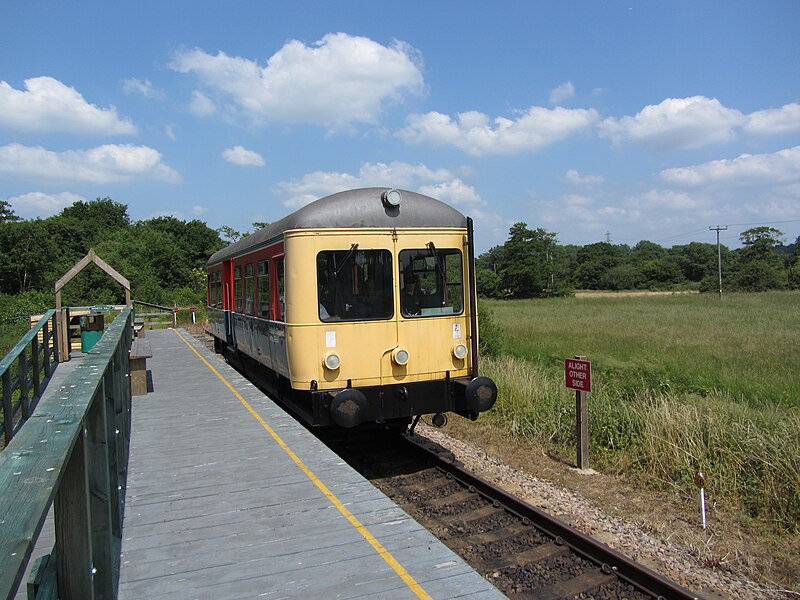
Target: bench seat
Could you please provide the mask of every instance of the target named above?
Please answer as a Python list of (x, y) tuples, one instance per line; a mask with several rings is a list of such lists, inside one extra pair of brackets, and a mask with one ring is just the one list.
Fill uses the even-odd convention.
[(151, 341), (140, 337), (133, 340), (129, 355), (130, 361), (131, 383), (131, 392), (132, 396), (139, 396), (147, 394), (147, 378), (146, 359), (152, 357)]

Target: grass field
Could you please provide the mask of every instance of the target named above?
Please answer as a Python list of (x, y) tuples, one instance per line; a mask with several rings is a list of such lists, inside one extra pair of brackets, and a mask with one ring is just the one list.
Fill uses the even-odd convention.
[(705, 394), (716, 391), (729, 398), (755, 406), (783, 405), (800, 407), (800, 293), (726, 294), (721, 302), (716, 295), (609, 296), (501, 302), (488, 302), (503, 333), (504, 349), (508, 354), (562, 370), (564, 358), (582, 354), (592, 360), (594, 370), (621, 393), (638, 393), (642, 388), (668, 392)]
[(498, 403), (487, 417), (513, 433), (559, 449), (567, 456), (574, 455), (574, 394), (564, 389), (563, 358), (584, 354), (592, 361), (594, 390), (589, 399), (593, 464), (645, 480), (651, 485), (692, 490), (692, 475), (699, 470), (709, 475), (709, 493), (742, 506), (744, 515), (785, 530), (800, 531), (800, 293), (729, 294), (720, 301), (716, 296), (692, 295), (593, 297), (487, 303), (502, 333), (504, 353), (484, 361), (482, 371), (496, 379), (500, 392)]

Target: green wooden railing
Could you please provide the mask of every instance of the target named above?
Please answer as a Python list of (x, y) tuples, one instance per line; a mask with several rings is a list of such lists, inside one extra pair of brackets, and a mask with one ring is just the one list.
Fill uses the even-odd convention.
[(41, 317), (36, 325), (27, 332), (0, 363), (0, 385), (2, 397), (2, 416), (3, 428), (0, 448), (8, 445), (16, 432), (32, 414), (56, 366), (57, 339), (55, 310), (50, 310)]
[(0, 598), (13, 598), (19, 588), (51, 506), (54, 514), (55, 545), (50, 555), (36, 559), (27, 587), (29, 598), (91, 599), (116, 597), (130, 430), (131, 401), (128, 351), (133, 337), (132, 311), (126, 308), (117, 317), (91, 351), (85, 355), (55, 394), (47, 394), (0, 455)]

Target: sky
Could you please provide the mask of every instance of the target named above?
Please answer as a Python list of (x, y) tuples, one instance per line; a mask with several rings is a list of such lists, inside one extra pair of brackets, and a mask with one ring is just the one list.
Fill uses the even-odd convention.
[(291, 1), (140, 0), (136, 2), (5, 0), (0, 7), (0, 194), (22, 218), (48, 217), (76, 201), (107, 197), (126, 205), (133, 221), (167, 215), (250, 232), (253, 222), (272, 222), (315, 199), (349, 188), (383, 186), (416, 191), (441, 199), (475, 220), (477, 253), (505, 242), (511, 225), (520, 222), (555, 233), (562, 244), (655, 242), (667, 247), (693, 241), (716, 242), (711, 226), (722, 226), (721, 242), (735, 248), (744, 229), (765, 225), (781, 230), (790, 244), (800, 233), (800, 1), (781, 1), (445, 1)]

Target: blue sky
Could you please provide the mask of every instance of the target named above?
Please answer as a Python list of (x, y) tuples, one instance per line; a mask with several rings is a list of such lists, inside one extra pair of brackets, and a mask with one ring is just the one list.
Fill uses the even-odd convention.
[(247, 231), (253, 221), (274, 221), (306, 202), (342, 189), (376, 185), (416, 190), (444, 200), (475, 219), (479, 253), (506, 240), (509, 226), (519, 221), (557, 233), (560, 243), (584, 244), (606, 240), (633, 245), (644, 238), (666, 246), (715, 239), (709, 225), (730, 225), (721, 240), (734, 247), (742, 230), (762, 223), (783, 230), (790, 244), (800, 233), (800, 2), (640, 2), (592, 1), (530, 2), (228, 1), (47, 2), (10, 0), (0, 6), (0, 193), (22, 217), (48, 216), (77, 200), (108, 196), (127, 205), (134, 220), (167, 214)]

